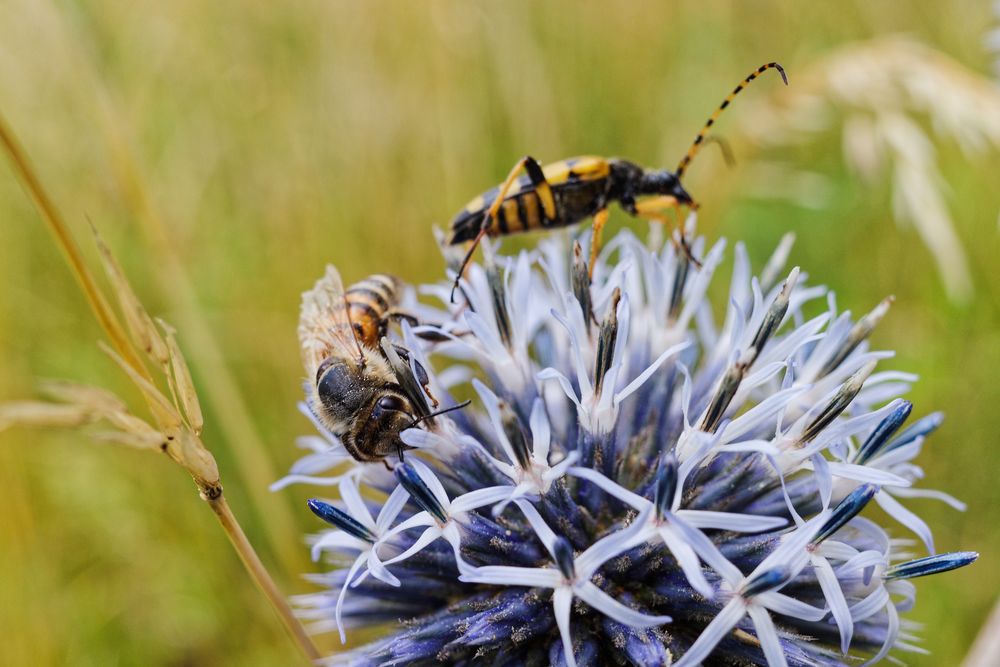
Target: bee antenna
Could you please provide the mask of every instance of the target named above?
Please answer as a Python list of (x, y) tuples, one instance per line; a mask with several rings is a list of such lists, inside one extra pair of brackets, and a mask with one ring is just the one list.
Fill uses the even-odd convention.
[(679, 164), (676, 173), (678, 177), (682, 176), (687, 167), (700, 149), (709, 130), (721, 114), (729, 105), (732, 101), (746, 86), (760, 75), (769, 69), (776, 69), (781, 76), (784, 83), (788, 86), (788, 79), (782, 66), (776, 62), (770, 62), (759, 67), (742, 80), (713, 113), (696, 137), (690, 148)]
[(407, 428), (412, 428), (425, 421), (444, 414), (450, 412), (462, 409), (471, 404), (472, 400), (468, 400), (456, 405), (441, 409), (416, 419), (409, 424)]

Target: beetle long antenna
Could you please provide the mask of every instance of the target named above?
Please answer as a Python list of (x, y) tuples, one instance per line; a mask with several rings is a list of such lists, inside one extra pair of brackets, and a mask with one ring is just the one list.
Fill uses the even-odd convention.
[(462, 409), (471, 404), (472, 400), (467, 400), (462, 403), (439, 410), (418, 418), (412, 421), (407, 428), (411, 428), (425, 421), (441, 415), (450, 412)]
[(738, 94), (751, 82), (767, 70), (774, 68), (779, 72), (785, 85), (788, 85), (788, 79), (782, 66), (776, 62), (770, 62), (759, 67), (751, 73), (742, 81), (735, 88), (724, 100), (711, 116), (696, 137), (690, 148), (677, 167), (676, 173), (678, 177), (682, 176), (688, 165), (700, 149), (709, 130), (721, 114)]

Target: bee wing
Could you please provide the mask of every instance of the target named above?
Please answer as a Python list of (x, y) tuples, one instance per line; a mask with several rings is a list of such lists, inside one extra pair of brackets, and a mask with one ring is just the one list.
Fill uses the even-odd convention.
[(359, 348), (354, 329), (349, 318), (342, 281), (339, 273), (333, 265), (327, 265), (325, 274), (317, 281), (312, 289), (303, 293), (298, 331), (304, 365), (310, 380), (314, 380), (319, 366), (323, 361), (333, 355), (345, 356), (355, 359), (359, 354)]

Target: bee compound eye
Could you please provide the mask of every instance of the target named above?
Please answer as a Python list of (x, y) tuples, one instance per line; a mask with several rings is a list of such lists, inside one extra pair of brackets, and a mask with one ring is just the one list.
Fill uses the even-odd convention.
[(377, 404), (380, 409), (387, 411), (405, 412), (407, 407), (403, 400), (397, 396), (391, 395), (384, 396), (379, 399)]

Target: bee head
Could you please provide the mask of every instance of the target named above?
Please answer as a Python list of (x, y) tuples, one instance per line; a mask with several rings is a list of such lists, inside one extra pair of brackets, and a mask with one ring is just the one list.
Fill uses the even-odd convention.
[(388, 391), (375, 398), (370, 418), (380, 431), (397, 433), (409, 427), (414, 422), (413, 409), (409, 401), (400, 393), (394, 390)]
[(340, 437), (344, 445), (357, 460), (374, 461), (400, 450), (399, 433), (414, 424), (415, 410), (386, 366), (373, 356), (364, 365), (349, 357), (333, 357), (323, 362), (318, 368), (313, 399), (316, 413), (333, 432)]
[(356, 358), (336, 356), (327, 359), (318, 367), (315, 383), (315, 400), (334, 420), (343, 422), (370, 419), (385, 419), (387, 414), (401, 411), (410, 414), (412, 410), (409, 402), (402, 394), (392, 374), (377, 357), (369, 357), (365, 363), (359, 363)]
[(385, 385), (378, 388), (372, 388), (366, 392), (358, 411), (347, 422), (346, 429), (341, 435), (341, 440), (350, 453), (357, 459), (371, 461), (381, 459), (389, 455), (401, 452), (405, 448), (398, 435), (413, 424), (412, 408), (410, 404), (395, 385)]

